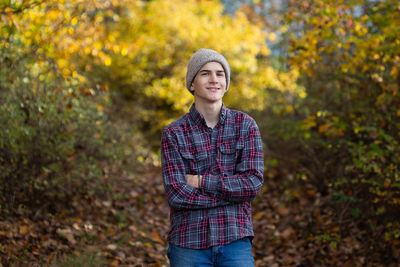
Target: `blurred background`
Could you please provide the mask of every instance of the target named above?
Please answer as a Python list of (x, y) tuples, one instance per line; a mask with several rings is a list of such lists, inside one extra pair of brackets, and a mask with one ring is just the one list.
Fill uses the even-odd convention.
[(185, 88), (186, 65), (191, 55), (200, 48), (215, 49), (226, 57), (231, 67), (231, 86), (223, 100), (228, 107), (245, 111), (257, 120), (265, 147), (265, 185), (254, 204), (253, 217), (256, 235), (253, 252), (257, 266), (396, 266), (400, 263), (400, 191), (400, 92), (400, 3), (396, 0), (312, 0), (150, 0), (146, 1), (36, 0), (0, 0), (0, 266), (167, 266), (165, 238), (168, 230), (168, 207), (164, 197), (160, 166), (160, 141), (162, 128), (188, 111), (194, 97)]

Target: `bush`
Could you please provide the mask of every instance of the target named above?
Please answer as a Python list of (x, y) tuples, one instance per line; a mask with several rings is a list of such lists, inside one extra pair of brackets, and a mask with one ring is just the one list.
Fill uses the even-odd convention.
[[(276, 95), (275, 104), (267, 108), (261, 116), (268, 119), (259, 126), (265, 130), (265, 140), (271, 151), (271, 161), (280, 169), (288, 169), (303, 181), (310, 183), (316, 187), (322, 195), (331, 195), (333, 207), (341, 214), (336, 218), (339, 225), (351, 221), (368, 233), (370, 237), (368, 248), (398, 244), (399, 238), (399, 224), (394, 221), (399, 216), (400, 156), (399, 139), (400, 114), (399, 75), (400, 50), (397, 44), (400, 34), (400, 28), (396, 22), (398, 7), (398, 1), (388, 0), (379, 2), (373, 1), (340, 3), (334, 4), (323, 1), (317, 1), (311, 6), (301, 3), (291, 5), (286, 12), (288, 24), (292, 27), (288, 32), (289, 54), (288, 60), (292, 68), (298, 69), (302, 75), (300, 82), (306, 89), (307, 96), (302, 99), (294, 99), (287, 95)], [(278, 107), (290, 105), (294, 112), (286, 112)]]
[(104, 175), (102, 163), (110, 162), (117, 158), (115, 145), (117, 137), (112, 136), (116, 131), (109, 122), (107, 116), (104, 111), (110, 103), (107, 90), (86, 88), (82, 86), (77, 78), (62, 79), (50, 61), (42, 61), (36, 53), (22, 52), (21, 46), (17, 39), (11, 39), (1, 43), (0, 66), (0, 104), (0, 172), (0, 204), (8, 210), (23, 204), (30, 207), (53, 206), (56, 200), (69, 201), (75, 194), (89, 194), (91, 190), (99, 189), (101, 179)]

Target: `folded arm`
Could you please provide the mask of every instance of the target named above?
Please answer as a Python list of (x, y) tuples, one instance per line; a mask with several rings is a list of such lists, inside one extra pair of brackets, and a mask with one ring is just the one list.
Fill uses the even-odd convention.
[(228, 175), (223, 172), (223, 166), (219, 167), (222, 171), (220, 175), (206, 174), (202, 175), (201, 187), (203, 191), (215, 196), (216, 198), (230, 202), (242, 202), (254, 200), (261, 188), (263, 183), (263, 174), (264, 170), (263, 151), (261, 137), (256, 123), (253, 120), (247, 135), (243, 138), (244, 144), (242, 155), (239, 161), (235, 163), (235, 171), (233, 175)]
[(224, 200), (216, 198), (188, 184), (186, 178), (185, 166), (182, 158), (179, 152), (175, 136), (167, 130), (163, 130), (161, 146), (162, 168), (165, 190), (167, 199), (170, 206), (176, 209), (200, 209), (226, 205), (231, 204)]

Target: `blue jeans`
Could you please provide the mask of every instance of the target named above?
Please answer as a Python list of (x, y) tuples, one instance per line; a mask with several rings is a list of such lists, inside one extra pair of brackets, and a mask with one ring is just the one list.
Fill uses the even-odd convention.
[(249, 238), (244, 238), (222, 246), (216, 246), (205, 249), (192, 249), (184, 248), (170, 244), (168, 250), (167, 254), (170, 261), (170, 267), (201, 267), (205, 266), (220, 267), (254, 267), (254, 260), (251, 251), (251, 244)]

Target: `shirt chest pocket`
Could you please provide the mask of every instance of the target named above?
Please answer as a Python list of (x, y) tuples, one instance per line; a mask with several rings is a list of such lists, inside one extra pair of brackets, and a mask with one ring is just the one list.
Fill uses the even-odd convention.
[(180, 154), (181, 154), (183, 162), (185, 166), (186, 175), (187, 174), (195, 174), (199, 173), (202, 174), (206, 168), (207, 167), (208, 159), (207, 151), (193, 152), (187, 150), (187, 148), (183, 147), (178, 149)]
[(219, 160), (224, 169), (225, 172), (231, 172), (233, 173), (235, 169), (235, 165), (241, 160), (242, 156), (242, 152), (244, 147), (244, 143), (242, 139), (237, 140), (239, 141), (233, 140), (234, 141), (225, 142), (219, 145), (219, 150), (220, 154), (218, 157)]

